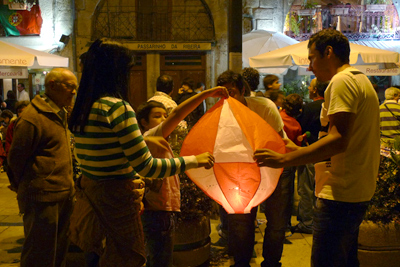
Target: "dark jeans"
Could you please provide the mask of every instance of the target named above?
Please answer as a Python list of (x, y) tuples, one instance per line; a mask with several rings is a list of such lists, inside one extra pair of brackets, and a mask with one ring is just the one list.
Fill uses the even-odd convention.
[(69, 242), (67, 235), (69, 227), (69, 219), (73, 209), (73, 203), (72, 198), (57, 202), (38, 202), (32, 201), (27, 203), (23, 217), (25, 239), (21, 255), (21, 267), (59, 267), (65, 266)]
[(312, 231), (312, 226), (314, 207), (316, 199), (315, 194), (315, 169), (313, 164), (308, 164), (297, 167), (298, 181), (298, 187), (297, 191), (300, 198), (298, 205), (298, 213), (297, 220), (299, 221), (298, 226), (299, 229)]
[(160, 267), (158, 266), (172, 267), (173, 259), (173, 251), (174, 247), (173, 240), (176, 222), (176, 217), (173, 212), (163, 211), (153, 211), (145, 210), (141, 217), (142, 217), (143, 231), (144, 229), (147, 260), (146, 266), (149, 267)]
[(316, 267), (356, 267), (360, 265), (357, 256), (359, 227), (362, 221), (369, 202), (351, 203), (334, 201), (318, 198), (316, 204), (316, 208), (314, 212), (313, 231), (313, 240), (311, 262), (311, 266)]
[(250, 267), (250, 261), (252, 257), (253, 253), (255, 238), (255, 223), (257, 212), (257, 207), (252, 208), (251, 213), (247, 214), (229, 214), (220, 206), (220, 214), (222, 227), (227, 228), (228, 242), (228, 252), (230, 256), (233, 256), (235, 263), (233, 266), (238, 267)]
[(267, 226), (265, 230), (263, 249), (263, 256), (264, 260), (261, 264), (262, 267), (274, 267), (281, 266), (280, 260), (282, 255), (286, 229), (291, 216), (291, 212), (293, 203), (294, 183), (296, 167), (288, 167), (284, 169), (276, 188), (272, 195), (262, 204), (267, 221)]

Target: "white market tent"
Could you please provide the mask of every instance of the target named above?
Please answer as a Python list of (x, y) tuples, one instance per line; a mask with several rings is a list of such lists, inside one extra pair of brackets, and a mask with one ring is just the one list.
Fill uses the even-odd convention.
[[(243, 67), (249, 67), (249, 58), (255, 56), (278, 49), (298, 43), (298, 41), (282, 33), (273, 31), (259, 30), (255, 30), (242, 36), (242, 61)], [(278, 74), (283, 72), (287, 69), (283, 68), (279, 68), (273, 69), (268, 69), (269, 73), (276, 73)]]
[[(400, 53), (365, 46), (352, 43), (350, 43), (350, 64), (356, 67), (362, 71), (367, 75), (374, 76), (392, 76), (400, 74), (400, 69), (395, 65), (400, 61), (399, 54)], [(296, 44), (252, 57), (248, 60), (251, 67), (257, 68), (260, 72), (264, 72), (268, 73), (270, 68), (296, 68), (300, 66), (299, 73), (301, 75), (309, 75), (312, 73), (305, 71), (309, 64), (308, 55), (308, 41), (304, 41)]]
[(32, 49), (22, 46), (2, 41), (0, 41), (0, 66), (15, 67), (24, 67), (36, 69), (39, 68), (67, 67), (68, 67), (69, 62), (68, 58), (55, 55)]

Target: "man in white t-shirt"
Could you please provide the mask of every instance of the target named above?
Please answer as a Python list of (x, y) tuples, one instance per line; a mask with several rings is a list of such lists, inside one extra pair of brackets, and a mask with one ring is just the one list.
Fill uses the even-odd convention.
[(25, 87), (23, 83), (19, 83), (18, 86), (18, 102), (23, 101), (30, 101), (30, 98), (28, 92), (25, 91)]
[(167, 109), (168, 115), (172, 110), (177, 107), (177, 103), (173, 100), (171, 96), (173, 92), (173, 85), (174, 87), (173, 79), (171, 76), (167, 75), (162, 75), (157, 78), (156, 89), (157, 90), (152, 98), (148, 99), (148, 101), (156, 101), (164, 104), (164, 105)]
[(316, 177), (316, 187), (315, 192), (317, 199), (313, 222), (312, 266), (317, 267), (324, 266), (359, 266), (357, 255), (357, 247), (358, 231), (369, 202), (374, 193), (380, 158), (379, 101), (376, 93), (371, 83), (365, 75), (349, 65), (350, 48), (348, 39), (338, 31), (330, 29), (325, 29), (311, 36), (308, 44), (310, 65), (309, 69), (313, 71), (319, 81), (331, 81), (325, 93), (325, 106), (329, 120), (329, 132), (325, 137), (307, 147), (297, 147), (293, 144), (288, 144), (287, 148), (294, 151), (286, 154), (281, 154), (268, 150), (257, 150), (254, 156), (260, 166), (281, 167), (318, 162), (331, 157), (331, 161), (315, 163)]

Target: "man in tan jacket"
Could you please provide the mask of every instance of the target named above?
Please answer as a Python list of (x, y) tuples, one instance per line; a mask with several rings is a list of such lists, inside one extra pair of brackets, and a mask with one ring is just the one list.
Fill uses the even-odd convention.
[(18, 204), (23, 217), (25, 239), (21, 256), (21, 266), (27, 266), (31, 267), (38, 266), (42, 267), (65, 266), (65, 258), (68, 247), (67, 233), (69, 222), (69, 218), (73, 208), (74, 185), (70, 144), (70, 137), (67, 125), (67, 113), (64, 107), (71, 105), (73, 97), (76, 93), (77, 79), (73, 73), (66, 69), (56, 68), (47, 75), (45, 81), (45, 94), (41, 96), (37, 95), (21, 115), (16, 124), (12, 143), (8, 156), (10, 182), (17, 191)]

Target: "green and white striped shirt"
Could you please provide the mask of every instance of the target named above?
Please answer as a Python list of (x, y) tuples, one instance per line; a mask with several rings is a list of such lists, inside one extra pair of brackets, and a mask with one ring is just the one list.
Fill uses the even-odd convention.
[(137, 172), (142, 176), (160, 178), (171, 176), (182, 172), (189, 168), (193, 168), (197, 167), (197, 161), (195, 156), (183, 157), (168, 159), (159, 159), (153, 158), (146, 145), (139, 129), (134, 111), (128, 103), (120, 99), (111, 97), (104, 97), (94, 102), (89, 116), (88, 123), (85, 127), (83, 136), (78, 132), (74, 133), (76, 143), (75, 148), (82, 172), (86, 176), (94, 180), (113, 179), (122, 179), (133, 178)]

